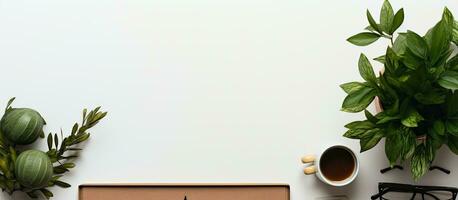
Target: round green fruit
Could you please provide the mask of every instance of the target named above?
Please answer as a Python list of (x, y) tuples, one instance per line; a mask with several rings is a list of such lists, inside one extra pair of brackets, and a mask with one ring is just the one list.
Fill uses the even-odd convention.
[(26, 108), (14, 108), (9, 110), (8, 110), (1, 120), (1, 130), (5, 137), (10, 141), (15, 144), (24, 145), (32, 143), (41, 135), (43, 131), (43, 127), (46, 123), (40, 114), (36, 111), (32, 109)]
[(46, 186), (52, 177), (53, 173), (53, 166), (50, 159), (47, 154), (41, 151), (35, 150), (28, 150), (21, 153), (18, 157), (15, 164), (15, 173), (17, 181), (22, 185), (28, 188), (34, 189)]

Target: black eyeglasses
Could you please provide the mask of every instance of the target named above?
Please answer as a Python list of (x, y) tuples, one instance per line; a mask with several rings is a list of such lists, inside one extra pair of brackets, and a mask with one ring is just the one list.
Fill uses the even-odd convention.
[(413, 200), (455, 200), (458, 192), (458, 188), (451, 187), (433, 186), (421, 186), (404, 184), (392, 183), (383, 183), (383, 182), (378, 185), (379, 189), (379, 193), (370, 197), (373, 200), (379, 199), (380, 200), (404, 200), (408, 199)]
[[(446, 174), (450, 174), (451, 172), (451, 171), (442, 167), (433, 165), (429, 168), (430, 171), (434, 170), (438, 170)], [(399, 165), (393, 165), (395, 166), (385, 168), (380, 170), (380, 173), (384, 174), (385, 173), (394, 169), (398, 169), (403, 170), (403, 167)]]

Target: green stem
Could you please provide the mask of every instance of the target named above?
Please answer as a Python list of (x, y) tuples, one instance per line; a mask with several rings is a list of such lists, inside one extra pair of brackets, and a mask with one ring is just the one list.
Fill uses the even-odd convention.
[(392, 47), (394, 44), (393, 35), (387, 35), (384, 34), (380, 36), (382, 37), (390, 40)]

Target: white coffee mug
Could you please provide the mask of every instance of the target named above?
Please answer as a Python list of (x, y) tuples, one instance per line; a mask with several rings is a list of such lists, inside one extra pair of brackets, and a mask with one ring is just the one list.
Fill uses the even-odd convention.
[[(358, 158), (354, 152), (349, 148), (343, 145), (334, 145), (324, 149), (318, 156), (310, 155), (302, 157), (302, 163), (312, 163), (312, 165), (305, 168), (303, 172), (307, 175), (311, 175), (314, 174), (323, 182), (329, 185), (334, 186), (344, 186), (350, 184), (356, 178), (359, 171), (359, 162)], [(333, 180), (325, 175), (322, 170), (322, 163), (320, 162), (324, 157), (322, 156), (329, 156), (329, 150), (339, 149), (348, 152), (351, 156), (353, 160), (353, 170), (350, 175), (347, 175), (346, 178), (339, 180)], [(339, 164), (339, 158), (328, 158), (323, 159), (328, 162), (332, 161)], [(337, 164), (334, 166), (336, 171), (343, 170), (341, 165)], [(344, 170), (349, 171), (349, 168)]]

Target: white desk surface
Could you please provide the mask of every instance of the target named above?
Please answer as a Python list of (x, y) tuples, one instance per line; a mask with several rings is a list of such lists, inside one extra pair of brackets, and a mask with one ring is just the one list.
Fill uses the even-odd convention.
[[(89, 0), (67, 1), (1, 1), (0, 8), (0, 64), (1, 68), (0, 89), (0, 101), (3, 106), (11, 95), (18, 97), (13, 106), (34, 108), (41, 112), (48, 122), (47, 131), (58, 131), (61, 127), (68, 132), (73, 122), (79, 120), (81, 108), (101, 105), (110, 112), (107, 118), (96, 127), (74, 171), (63, 179), (74, 185), (69, 189), (53, 189), (56, 199), (77, 200), (77, 185), (96, 182), (116, 183), (231, 182), (290, 183), (292, 200), (306, 200), (330, 194), (346, 194), (353, 200), (364, 200), (377, 190), (377, 181), (411, 182), (407, 171), (394, 171), (382, 176), (377, 171), (387, 165), (382, 143), (373, 150), (359, 155), (362, 161), (360, 175), (352, 185), (344, 188), (334, 188), (323, 185), (316, 178), (303, 175), (300, 157), (305, 154), (317, 152), (328, 144), (343, 143), (358, 151), (358, 141), (342, 138), (344, 123), (363, 118), (362, 114), (349, 114), (338, 111), (344, 96), (338, 85), (347, 81), (360, 80), (357, 70), (357, 58), (362, 51), (370, 57), (376, 57), (384, 52), (386, 41), (378, 41), (375, 45), (363, 48), (350, 45), (344, 39), (363, 30), (366, 25), (365, 11), (368, 7), (376, 17), (382, 1), (294, 0), (281, 1), (261, 0), (194, 0), (165, 0), (97, 1)], [(458, 6), (457, 0), (429, 1), (410, 1), (392, 0), (395, 9), (404, 6), (406, 13), (405, 23), (411, 29), (423, 33), (439, 19), (444, 5), (457, 12)], [(449, 176), (436, 172), (429, 173), (418, 183), (457, 186), (458, 170), (458, 156), (451, 155), (445, 147), (435, 162), (453, 171)], [(14, 199), (23, 199), (20, 194)]]

